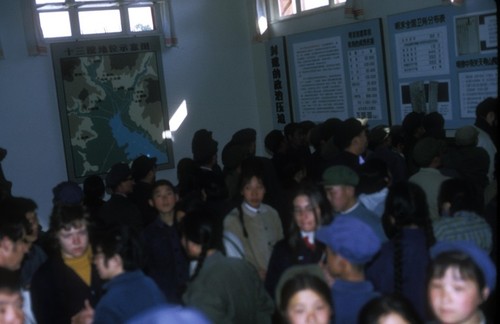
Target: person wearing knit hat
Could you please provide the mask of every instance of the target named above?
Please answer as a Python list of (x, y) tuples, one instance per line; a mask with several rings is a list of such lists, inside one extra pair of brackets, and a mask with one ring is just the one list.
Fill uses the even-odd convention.
[(335, 280), (332, 286), (332, 292), (335, 314), (335, 323), (356, 323), (358, 314), (364, 305), (372, 299), (381, 295), (375, 291), (373, 285), (365, 279), (364, 266), (371, 261), (381, 248), (381, 242), (374, 231), (367, 224), (360, 220), (352, 217), (339, 216), (332, 223), (317, 230), (316, 235), (317, 240), (323, 242), (327, 248), (327, 255), (326, 266), (329, 274), (333, 276)]
[(329, 168), (325, 170), (322, 177), (323, 181), (321, 183), (325, 191), (326, 196), (334, 212), (334, 216), (350, 217), (358, 219), (369, 225), (377, 235), (381, 242), (387, 241), (386, 235), (382, 226), (381, 219), (373, 212), (369, 210), (359, 201), (357, 196), (356, 187), (359, 183), (359, 175), (353, 170), (347, 166), (337, 165)]
[(496, 286), (496, 267), (487, 253), (470, 241), (455, 241), (451, 242), (443, 241), (435, 244), (430, 250), (430, 255), (433, 260), (430, 267), (428, 286), (428, 297), (430, 306), (435, 316), (440, 323), (489, 323), (491, 319), (487, 318), (480, 308), (481, 304), (486, 301)]

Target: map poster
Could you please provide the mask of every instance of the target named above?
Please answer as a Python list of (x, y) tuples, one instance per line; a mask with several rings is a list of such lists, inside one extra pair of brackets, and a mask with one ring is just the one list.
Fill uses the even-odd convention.
[(168, 116), (162, 65), (161, 44), (159, 36), (83, 41), (51, 44), (51, 48), (68, 174), (70, 180), (80, 182), (90, 175), (105, 175), (113, 164), (120, 162), (129, 163), (137, 157), (143, 155), (157, 158), (158, 169), (172, 168), (174, 165), (171, 141), (163, 136), (168, 128)]

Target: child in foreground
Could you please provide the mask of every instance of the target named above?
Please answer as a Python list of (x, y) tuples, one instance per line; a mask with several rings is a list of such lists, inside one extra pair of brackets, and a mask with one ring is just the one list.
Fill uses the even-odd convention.
[(496, 268), (487, 253), (473, 243), (466, 241), (458, 241), (450, 242), (442, 241), (432, 247), (430, 253), (433, 260), (430, 269), (428, 285), (428, 297), (429, 303), (438, 323), (454, 323), (458, 324), (473, 323), (490, 323), (479, 307), (489, 296), (496, 284)]

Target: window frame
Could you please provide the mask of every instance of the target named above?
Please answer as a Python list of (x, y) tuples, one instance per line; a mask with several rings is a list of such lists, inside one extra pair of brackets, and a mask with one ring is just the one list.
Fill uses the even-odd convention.
[(343, 1), (341, 0), (329, 0), (329, 4), (324, 6), (319, 7), (306, 10), (302, 10), (302, 2), (307, 0), (291, 0), (295, 2), (295, 9), (296, 13), (284, 16), (280, 16), (279, 8), (281, 0), (267, 0), (268, 10), (269, 13), (268, 18), (268, 23), (270, 24), (275, 23), (286, 20), (318, 13), (340, 8), (341, 7), (345, 7), (346, 1), (345, 0), (341, 3), (335, 3), (338, 1)]
[[(33, 10), (35, 16), (35, 23), (38, 25), (43, 41), (49, 43), (72, 40), (85, 40), (140, 36), (161, 35), (163, 23), (160, 9), (161, 0), (85, 0), (81, 1), (69, 0), (62, 0), (57, 3), (51, 3), (37, 4), (36, 0), (32, 0)], [(82, 34), (79, 16), (79, 12), (92, 11), (104, 11), (113, 9), (118, 10), (120, 17), (121, 31), (117, 32), (101, 33)], [(67, 12), (69, 17), (71, 36), (43, 37), (43, 29), (40, 20), (40, 14), (46, 12)], [(136, 8), (138, 7), (150, 7), (153, 26), (153, 30), (141, 31), (132, 31), (132, 26), (130, 25), (129, 8)], [(51, 5), (60, 6), (57, 8), (40, 10), (42, 7)], [(100, 4), (106, 4), (110, 6), (99, 7)], [(163, 19), (169, 19), (168, 16)]]

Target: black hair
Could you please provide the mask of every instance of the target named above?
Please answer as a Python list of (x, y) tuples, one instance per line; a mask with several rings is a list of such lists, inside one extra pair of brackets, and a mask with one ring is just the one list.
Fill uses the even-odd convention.
[(479, 103), (476, 108), (476, 118), (486, 118), (486, 117), (490, 112), (494, 112), (496, 115), (498, 111), (498, 97), (492, 98), (494, 97), (488, 97)]
[(457, 268), (462, 278), (471, 280), (477, 283), (480, 293), (486, 286), (486, 282), (483, 273), (471, 257), (466, 253), (459, 251), (448, 251), (442, 253), (435, 257), (433, 261), (430, 264), (428, 270), (428, 283), (429, 285), (432, 279), (442, 278), (447, 270), (448, 269), (453, 267)]
[(356, 187), (356, 196), (362, 193), (367, 194), (371, 194), (379, 191), (388, 186), (388, 182), (390, 177), (389, 170), (386, 162), (380, 159), (376, 158), (369, 159), (358, 168), (358, 172), (360, 180), (358, 185)]
[(401, 245), (402, 233), (403, 228), (410, 226), (416, 226), (424, 230), (426, 237), (426, 245), (428, 250), (435, 242), (435, 241), (425, 193), (422, 188), (416, 184), (406, 181), (401, 181), (391, 186), (386, 198), (385, 209), (382, 219), (387, 236), (393, 239), (394, 245), (394, 282), (395, 292), (399, 293), (402, 291), (403, 271), (402, 267), (403, 253), (403, 249)]
[(9, 294), (16, 293), (21, 293), (21, 287), (20, 272), (7, 269), (7, 268), (0, 267), (0, 293), (4, 293), (5, 292)]
[(105, 185), (104, 181), (100, 176), (96, 175), (91, 175), (87, 177), (86, 177), (83, 183), (84, 202), (85, 201), (101, 199), (102, 199), (105, 193)]
[(31, 227), (26, 217), (25, 208), (21, 207), (19, 203), (19, 198), (12, 197), (8, 197), (0, 202), (0, 239), (6, 237), (15, 242), (23, 238), (24, 234), (31, 234)]
[(177, 193), (177, 189), (170, 181), (163, 179), (161, 179), (154, 182), (151, 189), (151, 197), (154, 197), (154, 192), (158, 187), (162, 186), (166, 186), (170, 188), (174, 193)]
[(282, 131), (276, 129), (271, 131), (265, 136), (264, 143), (265, 147), (270, 153), (275, 154), (279, 151), (280, 147), (285, 141), (285, 136), (284, 136)]
[[(241, 171), (238, 183), (239, 183), (238, 187), (241, 191), (250, 182), (253, 177), (255, 177), (260, 180), (265, 187), (267, 187), (265, 181), (264, 173), (262, 164), (258, 159), (253, 157), (250, 157), (243, 161), (241, 168)], [(245, 238), (248, 238), (248, 233), (244, 221), (243, 212), (242, 208), (241, 203), (237, 204), (238, 213), (238, 217), (242, 227), (243, 233)], [(243, 203), (243, 197), (242, 200)]]
[(477, 186), (471, 180), (456, 178), (451, 178), (442, 182), (438, 196), (438, 205), (441, 209), (442, 204), (447, 202), (450, 203), (450, 216), (459, 211), (469, 211), (474, 212), (480, 215), (484, 212), (484, 203)]
[(331, 292), (326, 282), (317, 276), (312, 274), (306, 273), (299, 273), (285, 281), (281, 289), (280, 294), (280, 303), (278, 306), (283, 319), (286, 319), (286, 311), (289, 303), (295, 294), (301, 291), (306, 290), (311, 290), (318, 294), (324, 301), (328, 306), (333, 307)]
[(420, 318), (410, 302), (407, 299), (400, 295), (393, 294), (378, 297), (373, 299), (363, 306), (359, 314), (358, 320), (358, 324), (376, 324), (380, 323), (381, 318), (390, 314), (395, 313), (399, 315), (410, 324), (422, 324), (424, 323)]
[(116, 255), (120, 256), (125, 271), (131, 271), (142, 268), (143, 263), (143, 248), (138, 237), (137, 231), (128, 226), (122, 225), (97, 232), (93, 238), (92, 243), (92, 248), (95, 255), (98, 251), (103, 253), (106, 262), (111, 258)]
[(203, 266), (208, 250), (213, 249), (224, 251), (222, 240), (222, 224), (218, 225), (213, 216), (202, 210), (195, 210), (187, 213), (183, 218), (180, 225), (181, 232), (184, 239), (200, 245), (201, 247), (201, 253), (197, 260), (198, 262), (193, 274), (190, 279), (191, 282), (196, 278)]

